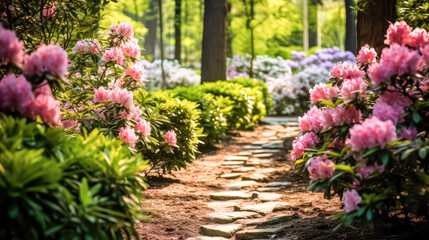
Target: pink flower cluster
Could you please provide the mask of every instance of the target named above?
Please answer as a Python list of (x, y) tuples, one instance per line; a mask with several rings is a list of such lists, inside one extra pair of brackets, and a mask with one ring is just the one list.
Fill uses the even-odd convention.
[(56, 16), (56, 12), (55, 11), (56, 7), (54, 4), (53, 6), (48, 8), (44, 8), (42, 11), (43, 16), (45, 17), (54, 18)]
[(293, 150), (291, 154), (291, 158), (292, 160), (296, 160), (300, 158), (304, 153), (304, 149), (307, 148), (314, 148), (319, 141), (320, 141), (316, 134), (313, 132), (309, 132), (303, 135), (302, 135), (293, 141), (292, 146), (293, 146)]
[(344, 196), (344, 202), (343, 200), (344, 205), (344, 209), (347, 213), (351, 212), (355, 210), (359, 210), (359, 206), (357, 205), (361, 202), (362, 198), (359, 195), (357, 191), (353, 189), (346, 192)]
[(134, 129), (127, 126), (125, 129), (122, 127), (119, 128), (119, 133), (118, 138), (124, 141), (124, 144), (129, 143), (131, 147), (134, 147), (138, 140), (138, 136), (136, 136)]
[[(151, 127), (150, 122), (147, 121), (143, 119), (139, 119), (141, 120), (135, 126), (138, 131), (144, 136), (149, 136), (151, 133)], [(173, 146), (175, 144), (174, 142)]]
[(96, 103), (109, 102), (114, 102), (120, 104), (121, 106), (126, 108), (130, 110), (134, 107), (133, 98), (133, 93), (129, 91), (125, 90), (127, 89), (116, 88), (112, 90), (106, 90), (105, 88), (101, 87), (99, 88), (94, 90), (94, 100), (92, 100)]
[(377, 54), (374, 48), (372, 48), (367, 44), (364, 46), (363, 46), (359, 52), (358, 56), (356, 57), (357, 61), (361, 63), (362, 64), (370, 64), (376, 61)]
[(341, 94), (343, 99), (349, 99), (356, 98), (364, 94), (367, 88), (367, 83), (362, 79), (364, 78), (353, 78), (351, 79), (346, 80), (342, 83), (341, 90)]
[(76, 44), (72, 49), (73, 53), (77, 53), (76, 52), (83, 54), (91, 53), (92, 54), (96, 54), (101, 53), (100, 51), (101, 47), (97, 40), (79, 40)]
[(334, 163), (330, 160), (326, 159), (327, 155), (325, 153), (325, 155), (317, 157), (310, 159), (310, 164), (308, 167), (308, 171), (310, 175), (310, 179), (313, 181), (320, 179), (328, 179), (332, 177), (335, 171), (335, 168), (333, 167)]
[(314, 106), (302, 117), (300, 117), (298, 118), (299, 122), (299, 126), (301, 131), (311, 131), (309, 130), (317, 131), (321, 129), (322, 129), (321, 120), (320, 122), (321, 111), (315, 106)]
[(418, 49), (424, 46), (429, 43), (429, 36), (428, 32), (424, 29), (416, 28), (408, 36), (407, 43), (408, 45), (417, 49)]
[(397, 44), (407, 44), (407, 40), (408, 36), (411, 32), (411, 29), (404, 20), (399, 22), (395, 22), (394, 24), (390, 24), (390, 25), (385, 36), (386, 38), (384, 42), (384, 43), (388, 45)]
[(380, 146), (384, 148), (386, 144), (396, 139), (397, 138), (396, 129), (395, 125), (390, 120), (386, 121), (382, 121), (375, 117), (366, 119), (362, 124), (357, 124), (352, 127), (349, 131), (350, 135), (349, 143), (351, 147), (352, 151), (356, 152), (364, 149), (368, 149)]
[(331, 78), (344, 79), (357, 78), (361, 78), (365, 77), (365, 72), (361, 71), (358, 66), (352, 64), (348, 62), (338, 62), (333, 68), (330, 73)]
[(34, 75), (43, 76), (44, 73), (49, 73), (55, 76), (62, 78), (66, 74), (68, 65), (67, 52), (62, 49), (58, 44), (56, 45), (50, 44), (48, 45), (42, 45), (35, 51), (30, 55), (25, 57), (25, 66), (23, 72), (26, 76), (30, 76)]
[(23, 75), (22, 75), (17, 78), (11, 74), (2, 79), (0, 82), (0, 109), (7, 112), (19, 112), (28, 118), (35, 120), (39, 115), (42, 121), (50, 125), (53, 124), (60, 124), (60, 102), (53, 98), (50, 87), (44, 82), (33, 92), (31, 84), (27, 81)]
[(115, 35), (115, 34), (118, 35), (125, 36), (130, 38), (134, 36), (133, 28), (132, 24), (127, 22), (126, 23), (122, 22), (120, 22), (117, 27), (116, 24), (112, 23), (111, 27), (109, 27), (108, 32), (108, 34)]
[(111, 63), (118, 64), (123, 64), (123, 63), (125, 59), (122, 52), (119, 48), (115, 47), (113, 47), (110, 49), (105, 51), (104, 55), (102, 56), (102, 60), (106, 63), (113, 62)]
[(133, 40), (129, 40), (120, 46), (121, 49), (123, 54), (131, 57), (135, 59), (137, 59), (139, 58), (141, 53), (141, 49), (139, 45), (138, 44), (137, 40), (131, 39)]
[(24, 56), (25, 54), (23, 50), (24, 44), (24, 42), (19, 40), (16, 36), (15, 32), (5, 29), (0, 24), (0, 64), (5, 63), (12, 63), (20, 67), (23, 63)]
[(380, 120), (385, 121), (390, 120), (393, 124), (397, 125), (396, 124), (404, 121), (404, 119), (400, 116), (405, 113), (404, 112), (404, 108), (398, 105), (391, 105), (381, 101), (377, 101), (373, 108), (373, 116), (377, 117)]
[(167, 132), (164, 137), (166, 142), (169, 146), (173, 146), (177, 143), (177, 139), (176, 134), (174, 130), (171, 130)]
[(134, 64), (126, 69), (125, 74), (126, 75), (130, 76), (135, 80), (141, 84), (143, 84), (143, 82), (144, 66), (140, 64)]
[(313, 104), (322, 99), (325, 99), (330, 100), (338, 95), (339, 89), (337, 86), (329, 87), (329, 88), (325, 85), (327, 84), (320, 83), (318, 84), (317, 84), (311, 89), (310, 90), (310, 99), (312, 104)]
[(405, 128), (405, 127), (401, 129), (400, 136), (401, 137), (405, 140), (413, 141), (418, 138), (417, 137), (418, 133), (416, 128), (411, 128), (413, 127), (407, 128)]
[(420, 56), (418, 51), (410, 49), (405, 46), (396, 44), (392, 44), (389, 48), (384, 48), (381, 55), (380, 62), (370, 65), (368, 72), (369, 77), (372, 81), (374, 85), (378, 85), (388, 79), (394, 75), (398, 75), (400, 76), (407, 73), (412, 74), (416, 74), (419, 68)]
[(361, 164), (356, 170), (356, 172), (360, 174), (360, 179), (363, 179), (374, 173), (376, 171), (378, 171), (380, 173), (384, 172), (385, 166), (386, 165), (379, 165), (378, 163), (374, 163), (374, 165), (370, 166), (369, 166), (366, 164)]

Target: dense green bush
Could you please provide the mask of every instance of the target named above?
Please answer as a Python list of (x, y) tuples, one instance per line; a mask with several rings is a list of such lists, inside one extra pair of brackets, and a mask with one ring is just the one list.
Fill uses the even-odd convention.
[(161, 168), (164, 173), (185, 168), (187, 163), (192, 162), (195, 158), (195, 154), (198, 150), (199, 139), (202, 135), (203, 129), (198, 126), (200, 114), (197, 108), (197, 104), (186, 100), (181, 100), (177, 98), (173, 98), (169, 93), (160, 91), (152, 92), (147, 92), (144, 90), (139, 90), (135, 92), (135, 99), (137, 103), (144, 111), (143, 115), (147, 121), (151, 122), (152, 130), (151, 136), (158, 139), (170, 130), (174, 130), (177, 135), (177, 140), (176, 147), (173, 149), (166, 144), (160, 143), (156, 148), (154, 144), (148, 143), (147, 147), (142, 150), (144, 156), (149, 159), (154, 168)]
[[(262, 94), (262, 100), (259, 92), (257, 95), (257, 102), (256, 109), (260, 110), (261, 116), (266, 116), (266, 112), (267, 113), (271, 110), (273, 103), (271, 95), (268, 90), (268, 88), (264, 82), (262, 81), (255, 80), (250, 78), (239, 78), (235, 79), (232, 79), (227, 82), (237, 83), (247, 88), (255, 88), (259, 90)], [(262, 102), (264, 105), (263, 107), (261, 104)]]
[(0, 220), (3, 224), (0, 230), (0, 239), (120, 239), (124, 237), (137, 236), (133, 226), (136, 221), (146, 219), (141, 213), (140, 203), (145, 186), (144, 179), (138, 175), (139, 171), (147, 167), (147, 162), (143, 160), (140, 154), (132, 155), (120, 140), (101, 135), (95, 130), (89, 135), (73, 137), (65, 135), (62, 129), (49, 128), (34, 122), (28, 124), (26, 119), (19, 119), (2, 115), (0, 119), (0, 193)]

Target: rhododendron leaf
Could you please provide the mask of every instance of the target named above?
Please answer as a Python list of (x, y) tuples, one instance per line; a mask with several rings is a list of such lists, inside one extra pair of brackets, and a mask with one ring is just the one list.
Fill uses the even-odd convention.
[(367, 209), (369, 210), (366, 212), (366, 219), (369, 221), (373, 220), (372, 219), (373, 213), (372, 215), (372, 210)]
[(326, 99), (321, 99), (322, 103), (323, 103), (327, 106), (334, 108), (335, 108), (335, 104), (331, 101)]
[(366, 211), (366, 207), (363, 207), (359, 209), (356, 214), (357, 214), (358, 217), (362, 216), (365, 212)]
[(417, 172), (417, 176), (418, 175), (420, 180), (421, 180), (427, 185), (429, 185), (429, 175), (426, 174), (422, 172)]
[(335, 107), (336, 107), (343, 103), (344, 101), (344, 99), (340, 98), (336, 100), (338, 101), (335, 102)]
[(346, 173), (347, 172), (341, 172), (332, 177), (329, 181), (331, 184), (333, 182), (340, 177)]
[(423, 148), (424, 149), (419, 149), (419, 155), (421, 159), (425, 159), (427, 155), (427, 149)]
[(328, 147), (330, 143), (329, 140), (327, 143), (326, 141), (320, 150), (322, 151), (325, 151)]
[(333, 165), (333, 167), (337, 170), (339, 170), (351, 173), (353, 174), (354, 172), (353, 168), (349, 165)]
[(343, 156), (345, 152), (351, 148), (350, 146), (345, 146), (340, 153), (341, 156)]
[(384, 153), (382, 157), (382, 162), (383, 164), (387, 164), (389, 160), (389, 154), (388, 153)]
[(336, 157), (340, 157), (342, 156), (338, 153), (333, 151), (321, 151), (318, 153), (323, 154), (325, 154), (330, 155)]
[(317, 181), (315, 182), (314, 182), (307, 187), (306, 190), (311, 191), (313, 191), (316, 187), (318, 185), (318, 181)]
[(401, 160), (403, 160), (409, 157), (415, 150), (416, 149), (409, 149), (405, 151), (401, 156)]
[(373, 148), (367, 151), (363, 156), (363, 157), (367, 157), (371, 155), (377, 151), (378, 150), (377, 146), (376, 148)]
[(418, 112), (413, 112), (412, 116), (413, 120), (417, 123), (419, 123), (421, 119), (420, 114), (419, 116)]

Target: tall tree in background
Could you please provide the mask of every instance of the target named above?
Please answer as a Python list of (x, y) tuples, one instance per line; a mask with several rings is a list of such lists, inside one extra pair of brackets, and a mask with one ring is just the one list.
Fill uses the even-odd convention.
[(219, 80), (226, 80), (226, 19), (227, 11), (226, 0), (205, 0), (204, 21), (203, 39), (202, 56), (202, 61), (201, 78), (202, 82), (211, 82)]
[(232, 8), (232, 4), (231, 0), (227, 0), (227, 28), (226, 33), (227, 31), (226, 42), (226, 53), (227, 57), (232, 58), (233, 54), (232, 46), (233, 38), (234, 35), (232, 29), (231, 25), (232, 23), (232, 11), (231, 13)]
[(396, 18), (396, 0), (379, 0), (375, 1), (361, 0), (357, 2), (358, 6), (357, 25), (357, 31), (358, 49), (359, 49), (366, 44), (368, 44), (372, 47), (374, 47), (379, 56), (384, 45), (384, 36), (389, 26), (389, 22), (395, 22)]
[(346, 20), (346, 26), (345, 45), (345, 49), (352, 52), (356, 55), (357, 51), (356, 26), (355, 16), (353, 12), (354, 2), (354, 0), (345, 0)]
[(155, 50), (157, 39), (158, 13), (157, 4), (158, 0), (150, 0), (148, 13), (145, 14), (145, 25), (148, 29), (148, 33), (146, 35), (144, 43), (144, 54), (146, 57), (150, 56), (155, 57)]
[(251, 51), (250, 70), (249, 75), (252, 79), (253, 75), (253, 65), (255, 57), (255, 48), (254, 37), (255, 21), (254, 23), (255, 15), (255, 4), (254, 0), (242, 0), (245, 10), (245, 14), (247, 19), (246, 22), (246, 26), (250, 33), (250, 43)]
[(309, 38), (308, 21), (308, 0), (304, 0), (302, 1), (303, 7), (303, 49), (304, 51), (308, 51), (309, 47)]
[(161, 88), (164, 89), (168, 88), (167, 87), (164, 68), (163, 64), (164, 62), (164, 52), (163, 33), (163, 25), (162, 4), (162, 0), (158, 0), (159, 19), (160, 33), (160, 45), (161, 63), (162, 80), (162, 84)]
[(181, 6), (182, 0), (175, 0), (175, 15), (174, 19), (175, 37), (175, 50), (174, 55), (176, 60), (180, 63), (181, 63)]
[(318, 40), (318, 29), (317, 31), (318, 23), (318, 8), (319, 0), (309, 0), (308, 3), (308, 33), (309, 41), (308, 39), (309, 44), (309, 48), (313, 47), (318, 45), (317, 38)]

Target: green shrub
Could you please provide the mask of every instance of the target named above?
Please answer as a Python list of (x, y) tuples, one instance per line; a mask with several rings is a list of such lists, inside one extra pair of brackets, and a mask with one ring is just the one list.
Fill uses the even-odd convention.
[(202, 92), (196, 87), (184, 88), (186, 87), (182, 87), (171, 90), (166, 90), (172, 93), (176, 97), (194, 102), (198, 104), (198, 110), (200, 111), (199, 126), (205, 130), (203, 131), (204, 137), (201, 139), (205, 144), (212, 145), (218, 142), (223, 139), (227, 136), (227, 120), (225, 116), (227, 116), (233, 107), (233, 103), (232, 101), (221, 96), (215, 96)]
[(166, 132), (170, 130), (174, 130), (177, 136), (177, 142), (176, 146), (173, 150), (166, 143), (160, 142), (157, 147), (148, 143), (148, 148), (143, 148), (142, 152), (146, 159), (150, 159), (152, 167), (162, 169), (163, 173), (185, 168), (187, 163), (192, 162), (195, 158), (195, 154), (198, 150), (199, 139), (202, 135), (203, 129), (199, 127), (199, 121), (200, 113), (197, 108), (197, 104), (186, 100), (181, 100), (177, 98), (173, 98), (171, 94), (161, 91), (151, 92), (147, 92), (143, 90), (139, 90), (135, 92), (135, 99), (137, 103), (144, 111), (143, 115), (147, 121), (151, 122), (152, 130), (151, 136), (157, 139), (163, 138)]
[(147, 167), (147, 162), (143, 160), (140, 154), (133, 156), (127, 148), (123, 146), (121, 141), (104, 136), (95, 131), (84, 137), (80, 136), (74, 137), (66, 136), (61, 129), (47, 128), (36, 123), (27, 123), (25, 119), (18, 119), (1, 115), (0, 120), (0, 192), (0, 220), (3, 224), (0, 230), (0, 239), (73, 239), (121, 239), (124, 235), (128, 237), (137, 235), (133, 227), (136, 221), (147, 219), (141, 213), (140, 202), (143, 196), (142, 192), (145, 187), (144, 179), (137, 174), (141, 170)]

